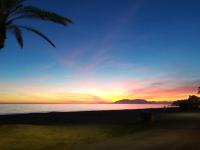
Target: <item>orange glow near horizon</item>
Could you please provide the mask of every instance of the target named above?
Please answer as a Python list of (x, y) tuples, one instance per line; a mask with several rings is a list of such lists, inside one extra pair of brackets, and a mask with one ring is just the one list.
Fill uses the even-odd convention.
[(151, 101), (171, 101), (179, 99), (185, 99), (190, 95), (195, 94), (195, 86), (187, 85), (176, 87), (169, 87), (165, 88), (157, 87), (141, 86), (138, 82), (134, 81), (122, 81), (113, 83), (105, 84), (100, 84), (85, 82), (78, 85), (79, 88), (72, 88), (70, 89), (64, 85), (57, 87), (31, 84), (27, 85), (22, 83), (18, 84), (4, 84), (0, 85), (0, 103), (109, 103), (114, 102), (121, 99), (145, 99)]

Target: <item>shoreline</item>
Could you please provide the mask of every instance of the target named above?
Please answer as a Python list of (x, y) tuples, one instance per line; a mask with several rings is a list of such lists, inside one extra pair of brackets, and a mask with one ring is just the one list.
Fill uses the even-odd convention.
[(91, 111), (71, 112), (53, 112), (35, 113), (15, 114), (6, 114), (0, 115), (0, 124), (40, 124), (49, 125), (77, 123), (135, 123), (140, 121), (140, 113), (143, 111), (148, 111), (152, 113), (154, 115), (158, 115), (162, 113), (178, 112), (180, 110), (177, 108), (165, 108), (167, 109), (161, 108), (149, 108), (145, 109), (137, 109), (129, 110), (131, 109), (121, 110), (105, 110)]
[[(0, 104), (0, 116), (3, 115), (10, 115), (21, 114), (40, 113), (59, 112), (82, 112), (99, 111), (103, 111), (122, 110), (137, 110), (150, 109), (154, 109), (161, 108), (159, 109), (166, 108), (173, 108), (174, 106), (167, 104), (124, 104), (114, 103), (114, 106), (113, 104), (89, 104), (91, 105), (85, 104), (65, 104), (67, 105), (59, 104), (52, 104), (52, 107), (51, 104), (35, 104), (37, 107), (31, 104)], [(120, 105), (118, 106), (115, 107), (115, 105)]]

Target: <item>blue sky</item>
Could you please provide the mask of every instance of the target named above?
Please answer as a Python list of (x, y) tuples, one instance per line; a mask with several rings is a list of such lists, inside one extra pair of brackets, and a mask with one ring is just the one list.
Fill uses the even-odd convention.
[[(0, 53), (0, 82), (4, 84), (0, 87), (9, 93), (16, 92), (22, 93), (28, 96), (27, 92), (19, 92), (17, 88), (11, 89), (16, 86), (20, 88), (22, 84), (37, 84), (37, 88), (45, 86), (46, 90), (50, 87), (58, 92), (75, 93), (95, 96), (107, 101), (123, 97), (138, 98), (147, 97), (154, 97), (153, 100), (156, 99), (156, 94), (143, 92), (139, 94), (131, 91), (148, 88), (154, 83), (165, 83), (166, 87), (173, 89), (179, 87), (181, 88), (186, 86), (191, 87), (184, 94), (177, 96), (160, 96), (164, 99), (171, 98), (180, 98), (184, 97), (189, 93), (194, 93), (194, 87), (198, 85), (200, 72), (198, 68), (200, 64), (199, 58), (200, 52), (200, 46), (199, 42), (200, 36), (200, 1), (196, 0), (161, 0), (80, 0), (44, 0), (30, 0), (26, 3), (49, 10), (54, 11), (73, 20), (74, 24), (65, 27), (58, 25), (40, 21), (20, 21), (19, 24), (27, 24), (36, 27), (50, 37), (56, 43), (57, 49), (53, 48), (44, 41), (31, 33), (24, 32), (25, 42), (24, 50), (19, 47), (10, 33), (6, 41), (6, 46)], [(131, 85), (120, 95), (111, 93), (111, 94), (105, 92), (114, 89), (108, 85), (118, 83), (125, 83), (128, 81), (135, 81), (140, 82), (140, 86)], [(90, 91), (87, 86), (83, 87), (79, 84), (83, 82), (95, 84), (95, 88), (104, 92), (103, 96)], [(113, 93), (118, 93), (118, 90), (125, 90), (119, 89)], [(26, 85), (24, 88), (29, 89)], [(60, 87), (64, 87), (59, 91)]]

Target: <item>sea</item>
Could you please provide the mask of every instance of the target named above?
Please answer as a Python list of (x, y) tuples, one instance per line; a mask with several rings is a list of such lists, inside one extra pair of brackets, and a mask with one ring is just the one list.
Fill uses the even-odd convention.
[(33, 113), (37, 113), (56, 112), (71, 112), (90, 111), (111, 110), (123, 110), (138, 109), (157, 108), (172, 107), (168, 104), (0, 104), (0, 115), (9, 114), (16, 114)]

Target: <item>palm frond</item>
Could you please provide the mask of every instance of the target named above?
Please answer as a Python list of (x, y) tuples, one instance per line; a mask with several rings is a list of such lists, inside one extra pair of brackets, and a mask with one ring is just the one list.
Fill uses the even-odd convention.
[(9, 18), (7, 17), (13, 16), (11, 15), (17, 11), (17, 10), (23, 6), (23, 2), (26, 0), (0, 0), (0, 6), (1, 14), (4, 15), (0, 18), (4, 19), (1, 21), (5, 21)]
[(0, 8), (2, 8), (6, 11), (9, 11), (7, 10), (11, 11), (17, 7), (18, 6), (22, 4), (25, 0), (0, 0)]
[(34, 33), (40, 36), (41, 37), (54, 47), (56, 47), (54, 43), (45, 35), (39, 31), (31, 27), (23, 26), (20, 25), (19, 27), (25, 29)]
[(4, 44), (6, 39), (6, 35), (8, 30), (12, 32), (21, 48), (22, 46), (23, 48), (23, 42), (22, 29), (24, 29), (34, 33), (40, 36), (41, 37), (54, 47), (55, 47), (54, 43), (45, 35), (39, 31), (31, 27), (25, 26), (15, 25), (15, 21), (22, 19), (34, 19), (48, 21), (63, 25), (67, 25), (74, 22), (69, 19), (58, 14), (53, 12), (44, 10), (33, 6), (27, 6), (23, 3), (27, 0), (0, 0), (0, 20), (1, 24), (0, 29), (1, 29), (0, 42), (0, 49), (4, 48)]
[(12, 24), (14, 25), (9, 25), (8, 28), (14, 35), (17, 41), (21, 48), (23, 48), (23, 39), (22, 32), (19, 26)]
[(71, 20), (65, 17), (59, 15), (53, 12), (48, 11), (32, 6), (26, 6), (24, 7), (18, 12), (16, 14), (20, 15), (8, 21), (11, 22), (12, 22), (19, 19), (25, 19), (23, 18), (30, 19), (38, 19), (42, 20), (49, 21), (63, 25), (67, 25), (74, 22), (71, 21)]

